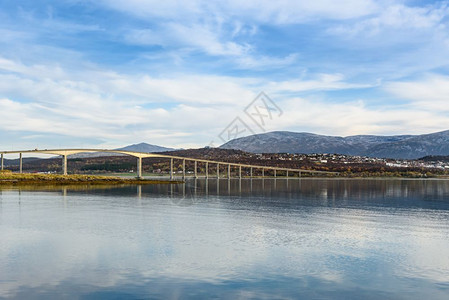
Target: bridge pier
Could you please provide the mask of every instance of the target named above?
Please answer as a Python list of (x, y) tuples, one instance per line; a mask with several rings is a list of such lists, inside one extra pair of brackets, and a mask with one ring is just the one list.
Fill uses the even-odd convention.
[(216, 174), (217, 176), (217, 180), (219, 177), (219, 171), (220, 173), (219, 168), (220, 164), (218, 162), (217, 165), (217, 170)]
[(242, 168), (243, 167), (239, 166), (239, 179), (243, 178), (242, 177)]
[(207, 180), (208, 177), (208, 162), (206, 162), (205, 169), (205, 176)]
[(250, 167), (250, 178), (254, 177), (253, 176), (253, 169), (254, 168)]
[(231, 177), (231, 166), (232, 165), (228, 164), (227, 173), (227, 178), (230, 179)]
[(1, 169), (3, 172), (4, 168), (4, 154), (1, 154)]
[(62, 158), (62, 167), (63, 175), (67, 175), (67, 155), (63, 155)]
[(142, 157), (138, 157), (137, 162), (137, 176), (138, 178), (142, 178)]
[(195, 159), (194, 164), (194, 177), (196, 180), (197, 176), (197, 162)]
[(19, 173), (22, 173), (23, 169), (23, 166), (22, 153), (19, 153)]
[(185, 179), (185, 159), (183, 159), (182, 162), (182, 179)]
[(173, 158), (171, 158), (170, 161), (170, 180), (173, 180)]
[(289, 176), (289, 171), (287, 169), (286, 174), (287, 179)]
[(264, 168), (262, 168), (262, 177), (265, 177), (264, 170)]
[(277, 177), (276, 170), (275, 168), (274, 170), (274, 177), (276, 178)]

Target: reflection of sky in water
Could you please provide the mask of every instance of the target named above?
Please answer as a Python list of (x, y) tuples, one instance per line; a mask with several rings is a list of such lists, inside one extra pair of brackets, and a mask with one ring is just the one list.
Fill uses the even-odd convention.
[(240, 298), (295, 298), (299, 296), (311, 298), (420, 298), (445, 299), (449, 291), (449, 183), (445, 181), (393, 180), (309, 180), (264, 180), (222, 181), (209, 180), (207, 188), (204, 181), (190, 181), (185, 185), (169, 185), (82, 190), (76, 189), (34, 191), (2, 190), (0, 198), (0, 298), (60, 298), (66, 296), (88, 298), (123, 298), (150, 297), (161, 298), (198, 298), (210, 296)]

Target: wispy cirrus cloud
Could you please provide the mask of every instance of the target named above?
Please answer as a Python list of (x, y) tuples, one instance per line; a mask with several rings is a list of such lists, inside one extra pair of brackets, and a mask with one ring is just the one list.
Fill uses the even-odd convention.
[(380, 35), (387, 30), (390, 31), (395, 31), (413, 30), (416, 34), (416, 30), (446, 30), (446, 19), (449, 12), (448, 2), (438, 2), (433, 4), (429, 4), (421, 7), (413, 7), (407, 6), (401, 3), (394, 3), (379, 11), (379, 13), (360, 19), (356, 20), (350, 24), (339, 25), (329, 29), (329, 32), (342, 35), (349, 37), (361, 36), (365, 35), (372, 36)]
[(162, 26), (162, 28), (133, 30), (126, 35), (125, 38), (129, 43), (144, 45), (159, 45), (165, 47), (181, 47), (199, 49), (209, 55), (222, 55), (239, 56), (249, 52), (251, 47), (247, 44), (224, 40), (219, 40), (221, 39), (217, 32), (217, 28), (212, 28), (208, 25), (203, 25), (195, 24), (191, 26), (187, 26), (175, 23), (167, 23)]
[(187, 4), (182, 1), (172, 0), (162, 2), (158, 1), (151, 1), (133, 0), (122, 2), (107, 0), (101, 2), (114, 9), (135, 15), (142, 18), (156, 17), (166, 19), (195, 19), (206, 16), (213, 16), (220, 17), (224, 19), (234, 16), (250, 21), (253, 20), (260, 22), (283, 24), (302, 23), (324, 18), (337, 20), (355, 18), (371, 14), (380, 11), (382, 2), (369, 0), (346, 0), (337, 2), (329, 0), (306, 1), (284, 0), (280, 2), (266, 1), (254, 1), (252, 0), (243, 2), (233, 0), (227, 1), (215, 2), (200, 0), (189, 1)]
[(375, 87), (378, 83), (370, 83), (360, 84), (347, 82), (343, 74), (317, 74), (312, 78), (307, 78), (305, 77), (292, 80), (274, 82), (268, 83), (266, 88), (274, 92), (306, 92), (317, 91), (340, 90), (358, 89)]

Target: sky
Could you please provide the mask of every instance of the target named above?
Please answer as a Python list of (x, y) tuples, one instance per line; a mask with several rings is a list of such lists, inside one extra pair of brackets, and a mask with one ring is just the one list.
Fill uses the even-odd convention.
[(449, 1), (370, 0), (256, 1), (98, 0), (0, 0), (0, 150), (16, 150), (40, 148), (112, 148), (142, 142), (176, 148), (218, 146), (232, 137), (281, 130), (343, 136), (363, 134), (389, 135), (430, 133), (449, 129)]

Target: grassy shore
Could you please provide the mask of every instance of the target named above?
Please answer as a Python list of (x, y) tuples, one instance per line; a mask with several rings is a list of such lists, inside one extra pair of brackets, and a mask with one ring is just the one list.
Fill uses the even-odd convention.
[(133, 178), (123, 178), (112, 176), (81, 175), (66, 175), (44, 174), (19, 174), (6, 171), (0, 171), (0, 186), (11, 185), (71, 185), (75, 184), (92, 185), (98, 185), (105, 184), (109, 185), (122, 184), (150, 184), (173, 183), (180, 183), (178, 182), (166, 180), (139, 179)]

